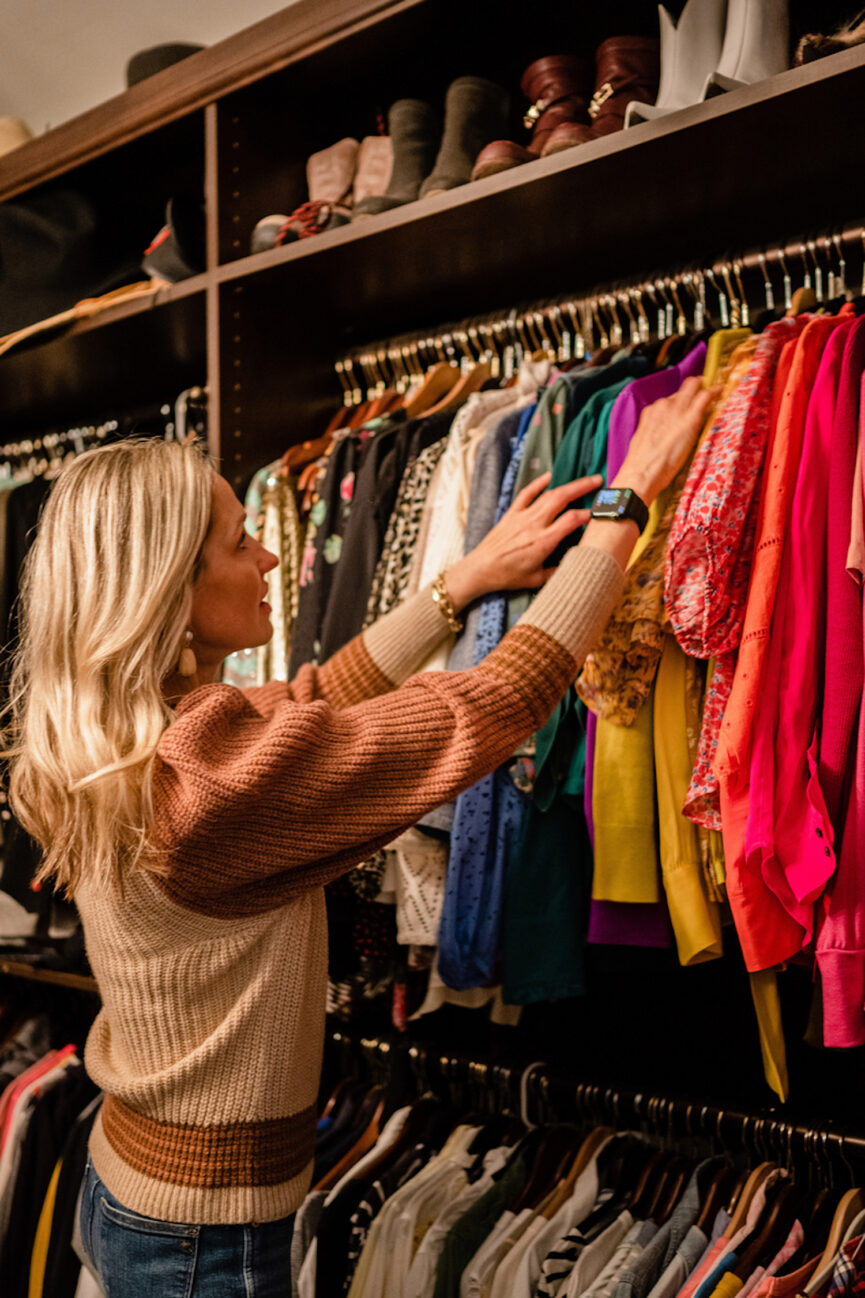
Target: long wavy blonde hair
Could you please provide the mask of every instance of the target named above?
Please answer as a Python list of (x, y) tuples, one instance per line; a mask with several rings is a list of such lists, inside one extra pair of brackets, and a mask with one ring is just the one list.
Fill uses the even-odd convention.
[(46, 503), (35, 540), (24, 566), (20, 589), (20, 634), (11, 677), (10, 725), (5, 755), (9, 763), (11, 809), (44, 851), (38, 878), (51, 878), (71, 896), (83, 878), (107, 885), (121, 882), (127, 869), (150, 861), (148, 837), (152, 822), (156, 747), (172, 715), (163, 695), (163, 681), (175, 670), (189, 621), (196, 564), (209, 526), (213, 471), (200, 449), (136, 437), (82, 454), (61, 472)]

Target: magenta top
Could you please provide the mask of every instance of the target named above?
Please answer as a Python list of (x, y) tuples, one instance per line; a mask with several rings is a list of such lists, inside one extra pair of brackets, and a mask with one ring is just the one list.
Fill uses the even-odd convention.
[(835, 870), (834, 835), (817, 772), (817, 731), (826, 629), (825, 591), (830, 457), (836, 393), (841, 375), (847, 334), (854, 321), (848, 315), (837, 322), (824, 347), (807, 408), (799, 466), (781, 564), (761, 690), (753, 725), (748, 816), (745, 834), (745, 857), (748, 870), (763, 881), (802, 930), (802, 947), (810, 942), (813, 932), (813, 904)]

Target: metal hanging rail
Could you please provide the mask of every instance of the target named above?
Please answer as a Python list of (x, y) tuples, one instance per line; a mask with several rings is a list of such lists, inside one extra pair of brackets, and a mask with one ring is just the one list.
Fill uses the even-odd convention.
[(536, 1062), (525, 1068), (516, 1068), (376, 1038), (354, 1038), (338, 1030), (330, 1032), (331, 1042), (356, 1056), (356, 1051), (377, 1068), (387, 1070), (398, 1053), (405, 1052), (420, 1089), (435, 1079), (453, 1091), (463, 1091), (467, 1106), (478, 1109), (481, 1094), (497, 1100), (498, 1106), (520, 1112), (524, 1120), (554, 1122), (592, 1121), (596, 1125), (607, 1123), (615, 1127), (649, 1129), (669, 1138), (699, 1138), (724, 1148), (737, 1144), (757, 1157), (789, 1164), (802, 1155), (829, 1168), (833, 1157), (848, 1171), (851, 1181), (856, 1181), (850, 1159), (865, 1162), (865, 1138), (825, 1122), (809, 1125), (788, 1121), (774, 1112), (750, 1113), (710, 1105), (680, 1097), (663, 1096), (586, 1082), (548, 1072), (546, 1063)]
[[(523, 355), (541, 353), (561, 364), (608, 346), (632, 345), (704, 328), (710, 319), (719, 319), (721, 327), (749, 325), (752, 310), (810, 309), (852, 294), (865, 295), (865, 227), (860, 223), (807, 238), (730, 255), (703, 267), (694, 266), (633, 282), (619, 283), (580, 297), (567, 295), (449, 324), (435, 331), (418, 331), (370, 344), (335, 361), (335, 370), (346, 406), (358, 405), (365, 397), (381, 395), (389, 386), (403, 392), (434, 363), (448, 363), (466, 369), (483, 360), (492, 362), (494, 376), (511, 377)], [(856, 250), (862, 269), (855, 289), (850, 280), (850, 253)], [(780, 270), (779, 283), (772, 275)]]

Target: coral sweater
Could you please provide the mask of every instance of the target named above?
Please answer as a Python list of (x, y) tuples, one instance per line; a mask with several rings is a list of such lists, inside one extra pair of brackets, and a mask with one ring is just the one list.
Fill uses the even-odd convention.
[(281, 1218), (300, 1206), (310, 1180), (325, 1013), (326, 931), (323, 886), (495, 767), (544, 722), (597, 639), (622, 589), (622, 571), (608, 553), (582, 545), (571, 551), (532, 607), (482, 664), (468, 671), (409, 674), (443, 636), (446, 626), (426, 589), (348, 644), (322, 667), (303, 666), (293, 681), (246, 690), (218, 684), (198, 688), (182, 701), (160, 744), (156, 786), (156, 824), (164, 874), (135, 870), (118, 896), (82, 883), (76, 897), (103, 1006), (87, 1041), (86, 1068), (107, 1096), (90, 1138), (94, 1166), (112, 1194), (130, 1209), (156, 1218), (191, 1223), (261, 1222)]

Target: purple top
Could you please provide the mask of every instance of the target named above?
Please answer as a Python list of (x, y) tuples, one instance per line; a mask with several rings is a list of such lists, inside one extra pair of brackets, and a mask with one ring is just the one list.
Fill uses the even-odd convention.
[[(619, 395), (611, 412), (607, 453), (607, 482), (611, 481), (621, 468), (644, 407), (677, 391), (686, 377), (703, 375), (707, 349), (705, 343), (700, 343), (687, 354), (679, 364), (652, 373), (629, 384)], [(592, 901), (588, 937), (591, 943), (664, 947), (672, 944), (672, 932), (665, 900), (653, 904)], [(593, 764), (597, 717), (590, 711), (587, 720), (586, 757), (584, 807), (589, 836), (594, 846), (594, 830), (592, 812)]]

